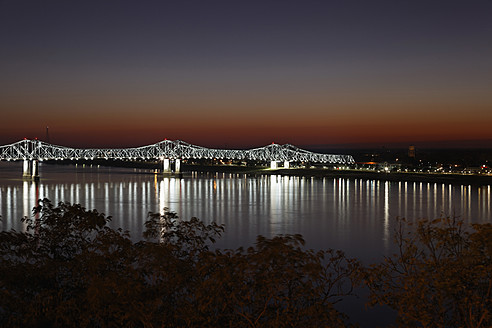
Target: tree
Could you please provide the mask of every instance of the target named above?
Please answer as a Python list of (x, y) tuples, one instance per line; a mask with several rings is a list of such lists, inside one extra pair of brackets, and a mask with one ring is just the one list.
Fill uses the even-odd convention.
[(415, 226), (402, 219), (399, 220), (399, 226), (395, 237), (399, 252), (385, 259), (382, 263), (376, 264), (367, 269), (364, 274), (365, 282), (371, 291), (370, 305), (386, 304), (398, 312), (398, 325), (408, 327), (492, 327), (492, 301), (491, 297), (492, 283), (492, 224), (483, 224), (465, 225), (463, 221), (455, 218), (441, 218), (434, 220), (419, 220)]
[(342, 252), (330, 250), (317, 252), (303, 249), (304, 241), (300, 235), (280, 235), (270, 239), (258, 235), (256, 245), (247, 249), (219, 251), (205, 254), (199, 261), (198, 272), (199, 286), (190, 298), (190, 303), (196, 312), (187, 312), (183, 317), (187, 319), (187, 326), (228, 327), (344, 327), (348, 326), (346, 316), (334, 308), (334, 304), (352, 293), (352, 284), (351, 277), (358, 267), (358, 262), (352, 259), (347, 259)]
[(87, 210), (78, 204), (60, 203), (56, 206), (44, 198), (34, 210), (34, 217), (23, 219), (27, 227), (26, 232), (9, 231), (0, 233), (0, 325), (12, 327), (36, 326), (121, 327), (212, 327), (224, 326), (245, 327), (283, 327), (292, 326), (315, 327), (319, 326), (346, 327), (346, 317), (334, 308), (334, 304), (352, 293), (352, 274), (359, 268), (356, 260), (346, 258), (342, 252), (332, 250), (317, 252), (303, 249), (304, 241), (300, 235), (277, 236), (272, 238), (258, 237), (256, 245), (247, 249), (210, 251), (209, 247), (225, 228), (214, 223), (206, 224), (195, 218), (188, 221), (180, 220), (176, 214), (166, 210), (164, 214), (149, 213), (143, 240), (133, 243), (128, 232), (109, 228), (107, 224), (111, 218), (94, 210)]

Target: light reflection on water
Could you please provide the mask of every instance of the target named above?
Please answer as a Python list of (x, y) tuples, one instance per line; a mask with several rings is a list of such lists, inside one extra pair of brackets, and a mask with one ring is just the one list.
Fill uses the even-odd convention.
[(178, 213), (180, 217), (186, 219), (195, 216), (207, 222), (214, 221), (226, 224), (226, 232), (217, 246), (231, 248), (251, 245), (259, 234), (270, 236), (277, 234), (300, 233), (305, 237), (308, 247), (341, 249), (365, 261), (371, 261), (392, 252), (392, 234), (396, 217), (404, 217), (410, 220), (446, 216), (459, 216), (469, 222), (491, 222), (491, 186), (475, 186), (412, 182), (388, 182), (372, 180), (332, 178), (319, 179), (298, 177), (266, 176), (251, 177), (241, 174), (216, 173), (202, 175), (195, 173), (181, 177), (165, 177), (141, 170), (131, 169), (40, 165), (42, 178), (39, 183), (19, 179), (21, 170), (18, 163), (0, 163), (0, 206), (2, 219), (1, 228), (23, 230), (20, 217), (31, 215), (37, 199), (48, 197), (54, 202), (65, 201), (81, 204), (88, 209), (95, 209), (113, 217), (112, 226), (130, 230), (134, 239), (140, 238), (148, 211), (162, 212), (165, 207)]
[[(226, 225), (226, 233), (218, 242), (218, 247), (231, 248), (251, 245), (259, 234), (266, 235), (301, 233), (306, 240), (308, 247), (318, 249), (334, 248), (344, 250), (349, 256), (358, 258), (366, 263), (379, 261), (382, 255), (388, 255), (393, 252), (392, 235), (396, 217), (404, 217), (410, 220), (457, 215), (469, 222), (492, 222), (490, 186), (475, 186), (412, 182), (388, 182), (373, 180), (330, 178), (319, 179), (298, 177), (266, 176), (251, 177), (241, 174), (212, 173), (203, 175), (194, 173), (181, 177), (164, 177), (143, 170), (99, 167), (40, 165), (41, 179), (39, 183), (21, 180), (21, 163), (0, 163), (0, 229), (25, 229), (19, 219), (32, 214), (32, 209), (40, 198), (49, 198), (55, 203), (62, 201), (81, 204), (88, 209), (95, 209), (113, 217), (112, 226), (129, 230), (134, 239), (140, 239), (148, 211), (162, 213), (165, 207), (178, 213), (180, 217), (186, 219), (195, 216), (207, 222), (215, 220)], [(357, 321), (378, 323), (389, 315), (373, 312), (362, 314), (364, 299), (345, 304), (346, 311)], [(368, 320), (364, 315), (373, 317)]]

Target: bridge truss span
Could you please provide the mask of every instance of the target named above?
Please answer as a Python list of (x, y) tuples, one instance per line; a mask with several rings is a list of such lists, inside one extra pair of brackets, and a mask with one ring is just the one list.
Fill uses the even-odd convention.
[(354, 163), (353, 157), (349, 155), (336, 155), (311, 152), (289, 144), (282, 145), (273, 143), (263, 147), (242, 150), (238, 149), (218, 149), (208, 148), (191, 144), (178, 140), (165, 140), (149, 145), (131, 148), (74, 148), (50, 144), (39, 140), (26, 139), (7, 145), (0, 146), (0, 160), (14, 161), (21, 160), (27, 161), (60, 160), (64, 159), (73, 160), (85, 159), (90, 160), (96, 159), (145, 160), (158, 159), (166, 161), (173, 160), (178, 161), (184, 159), (210, 159), (256, 161), (285, 162), (301, 162), (335, 164), (345, 165)]

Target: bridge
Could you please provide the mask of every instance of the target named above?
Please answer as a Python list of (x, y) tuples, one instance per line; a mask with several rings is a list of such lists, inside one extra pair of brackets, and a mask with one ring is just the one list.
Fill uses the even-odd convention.
[(214, 159), (262, 161), (269, 162), (272, 169), (278, 168), (278, 163), (283, 162), (283, 168), (289, 168), (291, 162), (301, 162), (335, 164), (351, 164), (355, 162), (351, 155), (338, 155), (317, 153), (298, 148), (290, 144), (271, 144), (263, 147), (243, 150), (231, 149), (212, 149), (191, 144), (178, 140), (165, 140), (149, 145), (132, 148), (73, 148), (51, 144), (38, 140), (25, 139), (8, 145), (0, 146), (0, 160), (13, 161), (23, 160), (23, 176), (35, 179), (39, 177), (38, 162), (45, 160), (75, 160), (84, 159), (88, 160), (99, 159), (135, 160), (139, 159), (150, 160), (161, 160), (163, 164), (163, 173), (171, 173), (171, 163), (174, 162), (174, 173), (180, 173), (181, 159)]

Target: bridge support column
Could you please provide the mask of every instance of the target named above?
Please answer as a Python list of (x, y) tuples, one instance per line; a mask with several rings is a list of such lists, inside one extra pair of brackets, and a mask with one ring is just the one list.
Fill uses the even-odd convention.
[(23, 162), (23, 177), (26, 178), (31, 178), (31, 176), (30, 161), (26, 159)]
[(290, 162), (288, 161), (284, 161), (284, 167), (283, 165), (284, 169), (289, 169), (290, 167)]
[(277, 169), (277, 162), (275, 161), (271, 161), (271, 163), (270, 168), (273, 169)]
[(39, 164), (38, 160), (33, 160), (31, 165), (32, 169), (32, 179), (35, 180), (39, 179)]
[(171, 171), (170, 160), (166, 158), (164, 159), (163, 160), (163, 172), (166, 173), (170, 173)]
[(176, 159), (175, 162), (175, 173), (180, 173), (181, 161), (180, 159)]

